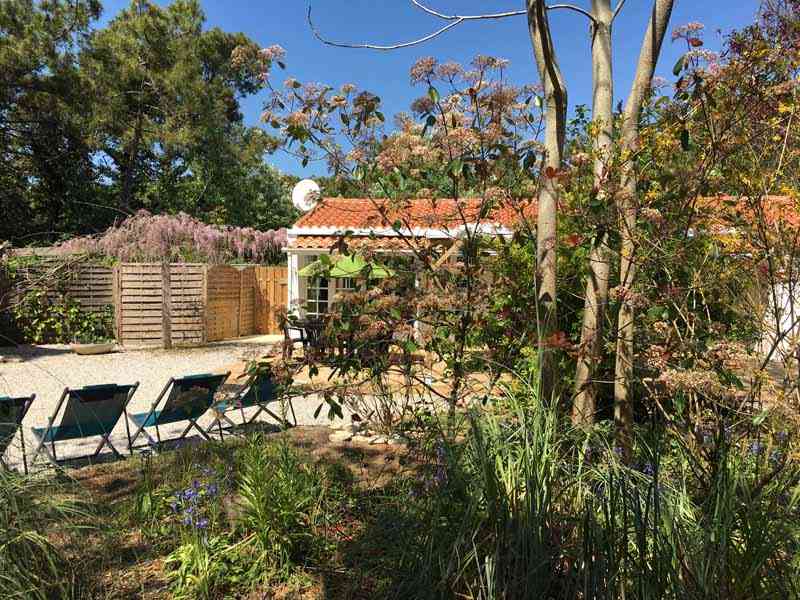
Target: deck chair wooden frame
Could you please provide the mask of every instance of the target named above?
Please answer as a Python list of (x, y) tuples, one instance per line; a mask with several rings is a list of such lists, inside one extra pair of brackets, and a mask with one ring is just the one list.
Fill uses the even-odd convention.
[[(263, 413), (268, 414), (286, 428), (297, 426), (296, 416), (291, 399), (287, 399), (294, 423), (289, 422), (285, 417), (279, 416), (267, 407), (269, 403), (278, 402), (272, 378), (265, 375), (251, 375), (239, 391), (231, 398), (215, 404), (212, 408), (214, 412), (214, 420), (205, 431), (209, 434), (215, 427), (223, 440), (223, 429), (231, 430), (238, 426), (228, 417), (228, 413), (238, 410), (242, 417), (242, 425), (251, 425)], [(268, 378), (270, 387), (269, 399), (263, 400), (258, 398), (261, 388), (256, 384), (260, 378)], [(244, 408), (257, 407), (257, 411), (248, 419), (244, 412)], [(251, 401), (245, 399), (252, 393), (255, 394), (255, 398)], [(228, 424), (225, 428), (222, 424), (222, 421)]]
[[(110, 441), (110, 435), (121, 417), (127, 416), (127, 407), (139, 386), (139, 382), (127, 385), (107, 384), (86, 386), (82, 388), (65, 388), (55, 409), (44, 428), (31, 428), (31, 432), (38, 443), (31, 459), (32, 465), (42, 450), (51, 464), (57, 468), (61, 465), (56, 452), (56, 442), (100, 436), (101, 440), (93, 453), (85, 456), (71, 457), (61, 460), (95, 459), (106, 445), (118, 459), (124, 457)], [(119, 400), (117, 405), (111, 404), (103, 415), (94, 414), (95, 422), (82, 420), (82, 416), (88, 413), (93, 404), (103, 402), (104, 399), (93, 397), (104, 392), (111, 393), (110, 398)], [(130, 440), (130, 431), (126, 417), (126, 435)], [(54, 424), (61, 412), (59, 426)], [(124, 393), (124, 398), (118, 399), (118, 395)]]
[[(24, 473), (28, 475), (28, 468), (24, 435), (22, 429), (22, 423), (31, 405), (37, 396), (33, 393), (31, 396), (23, 397), (0, 397), (0, 419), (4, 417), (3, 406), (10, 406), (16, 409), (14, 413), (14, 420), (4, 421), (0, 420), (0, 466), (10, 471), (9, 466), (3, 458), (5, 452), (11, 445), (15, 436), (19, 433), (22, 453)], [(6, 434), (1, 433), (4, 426), (7, 430)], [(10, 408), (6, 416), (10, 416)]]
[[(210, 437), (196, 421), (214, 405), (214, 396), (231, 372), (227, 372), (223, 374), (209, 374), (193, 375), (177, 378), (171, 377), (151, 406), (148, 412), (127, 416), (137, 427), (129, 442), (129, 453), (138, 448), (148, 446), (159, 451), (164, 441), (175, 441), (182, 440), (194, 427), (204, 439), (211, 441)], [(206, 392), (206, 397), (195, 401), (196, 406), (188, 405), (179, 398), (180, 386), (189, 385), (198, 382), (210, 383)], [(189, 420), (189, 424), (178, 437), (162, 440), (159, 426)], [(147, 443), (136, 446), (135, 442), (141, 434), (147, 439)], [(146, 427), (154, 427), (156, 431), (155, 439), (147, 432)], [(157, 410), (163, 399), (162, 409)]]

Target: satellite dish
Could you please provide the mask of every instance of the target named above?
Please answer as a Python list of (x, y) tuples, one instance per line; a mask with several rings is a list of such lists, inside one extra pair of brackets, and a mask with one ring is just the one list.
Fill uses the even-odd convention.
[(292, 201), (295, 207), (301, 211), (306, 212), (310, 210), (314, 207), (320, 196), (321, 191), (319, 185), (314, 181), (310, 179), (306, 179), (297, 183), (293, 189), (292, 194)]

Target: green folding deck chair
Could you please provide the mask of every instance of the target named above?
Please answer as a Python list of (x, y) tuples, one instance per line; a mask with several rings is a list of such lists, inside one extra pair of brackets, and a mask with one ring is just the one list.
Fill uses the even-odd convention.
[(28, 472), (24, 436), (21, 431), (22, 422), (31, 405), (35, 398), (35, 394), (28, 397), (20, 397), (16, 398), (12, 397), (0, 396), (0, 465), (8, 469), (10, 468), (3, 458), (4, 453), (11, 444), (18, 431), (20, 431), (20, 437), (24, 471), (26, 475)]
[[(290, 399), (285, 400), (289, 405), (294, 423), (290, 423), (285, 417), (278, 416), (266, 406), (270, 403), (279, 402), (277, 389), (269, 373), (250, 376), (244, 386), (231, 398), (217, 403), (212, 407), (215, 414), (214, 420), (205, 431), (210, 432), (216, 427), (222, 439), (224, 429), (232, 429), (237, 425), (228, 417), (228, 413), (239, 410), (241, 414), (244, 425), (253, 423), (258, 417), (263, 412), (269, 415), (286, 427), (296, 426), (297, 421), (293, 406)], [(249, 420), (245, 417), (244, 408), (259, 407)], [(226, 422), (228, 426), (222, 426), (222, 421)]]
[[(123, 458), (108, 438), (122, 415), (126, 413), (127, 407), (140, 383), (130, 385), (120, 385), (112, 384), (92, 385), (77, 389), (65, 388), (53, 414), (48, 420), (47, 427), (30, 429), (38, 443), (32, 458), (32, 464), (43, 449), (53, 466), (58, 466), (59, 460), (56, 454), (56, 442), (101, 436), (101, 440), (93, 454), (81, 457), (68, 457), (69, 460), (97, 457), (105, 445), (119, 458)], [(130, 440), (130, 434), (126, 420), (126, 434)]]
[[(211, 439), (197, 423), (198, 419), (211, 408), (215, 400), (215, 395), (230, 373), (221, 374), (202, 374), (170, 379), (151, 406), (148, 412), (129, 415), (129, 419), (138, 427), (128, 443), (131, 454), (136, 447), (135, 442), (140, 435), (144, 435), (148, 440), (148, 444), (141, 444), (137, 447), (149, 446), (159, 448), (163, 441), (161, 437), (160, 426), (189, 420), (189, 424), (178, 438), (171, 438), (172, 441), (183, 439), (193, 427), (206, 439)], [(156, 427), (156, 440), (145, 430), (149, 427)], [(162, 409), (158, 408), (164, 399)]]

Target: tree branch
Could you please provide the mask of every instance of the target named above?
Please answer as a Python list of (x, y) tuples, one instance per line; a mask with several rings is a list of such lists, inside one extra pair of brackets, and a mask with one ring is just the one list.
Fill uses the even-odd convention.
[(626, 0), (619, 0), (619, 1), (612, 15), (612, 20), (611, 18), (612, 24), (621, 11), (625, 4)]
[(423, 4), (418, 0), (411, 0), (412, 4), (423, 11), (431, 15), (444, 20), (455, 21), (480, 20), (500, 19), (517, 16), (522, 16), (526, 14), (527, 10), (510, 11), (506, 12), (477, 15), (447, 15), (439, 12)]
[(307, 17), (309, 25), (313, 34), (318, 40), (327, 45), (342, 48), (369, 49), (385, 51), (390, 51), (422, 44), (440, 35), (462, 23), (465, 19), (459, 19), (452, 21), (443, 27), (423, 37), (413, 40), (396, 44), (388, 45), (381, 45), (365, 43), (358, 44), (332, 41), (324, 38), (314, 24), (312, 17), (312, 6), (309, 2)]
[(494, 20), (525, 15), (525, 10), (477, 15), (447, 15), (434, 10), (426, 6), (417, 0), (411, 0), (413, 4), (425, 12), (440, 19), (447, 20), (448, 24), (433, 32), (420, 38), (395, 44), (385, 45), (366, 43), (355, 43), (337, 42), (324, 38), (314, 23), (312, 17), (312, 2), (309, 2), (308, 7), (307, 19), (313, 35), (324, 44), (336, 47), (388, 51), (419, 45), (428, 41), (467, 21), (484, 20)]
[(591, 13), (584, 9), (578, 6), (570, 4), (556, 4), (554, 5), (546, 6), (546, 10), (550, 10), (565, 9), (573, 11), (583, 15), (590, 19), (592, 22), (596, 22), (595, 18)]

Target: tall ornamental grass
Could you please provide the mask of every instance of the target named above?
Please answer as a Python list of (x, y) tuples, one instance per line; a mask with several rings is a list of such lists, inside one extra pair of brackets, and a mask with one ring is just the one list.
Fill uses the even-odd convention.
[(0, 468), (0, 588), (2, 598), (41, 599), (74, 597), (76, 591), (73, 568), (53, 541), (53, 533), (58, 531), (69, 532), (77, 527), (76, 523), (83, 521), (89, 515), (56, 484), (52, 480), (24, 477)]
[(424, 494), (414, 512), (421, 521), (416, 542), (423, 551), (408, 551), (409, 568), (401, 593), (421, 598), (462, 597), (484, 600), (543, 598), (661, 599), (666, 598), (727, 599), (800, 598), (798, 485), (800, 470), (788, 456), (788, 445), (777, 446), (751, 422), (730, 426), (697, 447), (665, 428), (653, 426), (640, 431), (633, 460), (625, 462), (606, 431), (574, 431), (564, 424), (556, 410), (541, 403), (533, 386), (517, 386), (495, 411), (472, 414), (466, 439), (436, 451), (447, 458), (432, 493)]

